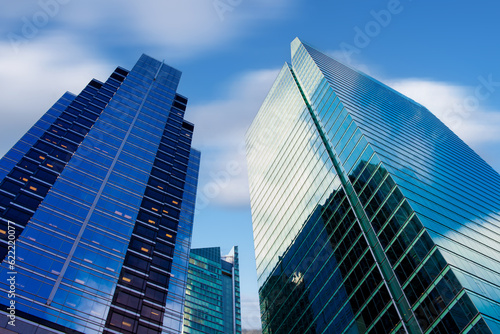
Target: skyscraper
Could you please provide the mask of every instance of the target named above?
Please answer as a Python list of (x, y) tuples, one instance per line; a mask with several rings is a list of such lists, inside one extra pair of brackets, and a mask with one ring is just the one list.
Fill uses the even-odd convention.
[(220, 247), (192, 249), (190, 255), (185, 307), (184, 333), (206, 333), (241, 334), (241, 326), (240, 292), (239, 275), (239, 264), (238, 247), (234, 246), (229, 254), (221, 257)]
[(426, 108), (370, 77), (333, 59), (296, 39), (292, 43), (292, 63), (284, 65), (247, 134), (247, 153), (256, 257), (263, 329), (266, 333), (500, 333), (500, 176)]
[(176, 92), (182, 72), (143, 54), (131, 71), (118, 67), (104, 83), (93, 79), (78, 96), (67, 93), (38, 121), (0, 161), (0, 225), (2, 263), (0, 267), (0, 302), (10, 317), (1, 316), (9, 322), (1, 325), (11, 331), (23, 333), (55, 332), (94, 333), (177, 333), (181, 331), (200, 153), (190, 147), (194, 125), (184, 120), (187, 99)]

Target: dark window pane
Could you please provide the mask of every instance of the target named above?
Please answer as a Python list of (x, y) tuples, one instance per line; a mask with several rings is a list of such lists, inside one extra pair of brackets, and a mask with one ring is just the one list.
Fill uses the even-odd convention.
[(146, 298), (150, 299), (159, 303), (162, 304), (164, 303), (166, 295), (167, 294), (163, 292), (148, 286), (146, 289), (145, 294)]
[(7, 180), (4, 180), (0, 187), (2, 189), (13, 194), (17, 194), (21, 188), (23, 186), (19, 184), (18, 183)]
[(140, 298), (124, 291), (119, 291), (117, 294), (116, 301), (118, 304), (122, 304), (128, 308), (138, 309), (140, 302)]
[(134, 233), (138, 235), (146, 238), (151, 240), (155, 238), (156, 234), (157, 233), (153, 230), (152, 230), (140, 225), (141, 224), (137, 224), (134, 230)]
[(22, 193), (17, 196), (17, 197), (14, 201), (14, 203), (27, 208), (31, 210), (35, 211), (36, 209), (39, 205), (41, 201), (42, 200)]
[(35, 163), (30, 161), (27, 159), (23, 158), (18, 165), (18, 166), (28, 170), (31, 171), (37, 170), (38, 164)]
[(168, 287), (169, 279), (168, 275), (152, 270), (150, 272), (149, 280), (159, 285), (167, 288)]
[(149, 262), (148, 264), (147, 260), (140, 258), (134, 255), (129, 254), (126, 256), (125, 263), (126, 265), (131, 267), (146, 271), (149, 267)]
[(12, 207), (10, 207), (10, 208), (6, 210), (4, 217), (5, 218), (20, 224), (24, 225), (28, 222), (32, 215), (32, 213), (19, 209)]
[(41, 169), (34, 174), (34, 178), (35, 177), (41, 180), (50, 184), (54, 184), (54, 183), (58, 176), (58, 174), (52, 173), (48, 171)]

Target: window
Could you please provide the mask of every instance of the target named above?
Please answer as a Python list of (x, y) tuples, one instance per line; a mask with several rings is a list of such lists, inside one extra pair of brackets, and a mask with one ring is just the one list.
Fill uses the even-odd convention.
[(138, 220), (150, 224), (156, 224), (160, 221), (159, 217), (156, 217), (156, 216), (145, 211), (141, 209), (138, 216)]
[(59, 138), (50, 134), (46, 133), (41, 137), (42, 141), (49, 143), (56, 144), (58, 143), (59, 139)]
[(186, 176), (186, 173), (182, 172), (177, 169), (172, 169), (171, 172), (171, 174), (181, 180), (185, 180)]
[(46, 153), (50, 152), (53, 148), (51, 145), (43, 141), (37, 141), (37, 143), (33, 146), (36, 148)]
[(26, 211), (11, 207), (5, 212), (4, 217), (5, 218), (9, 220), (13, 221), (22, 225), (26, 225), (27, 221), (28, 222), (32, 215), (32, 213)]
[(131, 239), (130, 248), (146, 254), (150, 254), (151, 252), (152, 246), (136, 238)]
[(86, 127), (92, 127), (93, 123), (92, 121), (84, 117), (77, 117), (79, 118), (75, 121), (78, 123)]
[(163, 216), (161, 219), (161, 226), (164, 227), (177, 231), (178, 222), (170, 217)]
[(159, 189), (163, 191), (164, 191), (167, 189), (167, 185), (166, 183), (159, 180), (155, 178), (150, 178), (148, 182), (148, 184), (155, 188)]
[(132, 286), (140, 290), (142, 290), (144, 286), (144, 279), (134, 274), (125, 271), (121, 278), (121, 282), (122, 284)]
[(126, 76), (127, 76), (129, 72), (128, 71), (123, 69), (119, 67), (118, 66), (115, 70), (115, 72), (125, 77)]
[(186, 106), (182, 104), (177, 101), (174, 100), (173, 105), (175, 107), (181, 110), (185, 111), (186, 107)]
[(111, 78), (113, 78), (120, 82), (122, 82), (124, 79), (124, 77), (116, 73), (113, 73), (111, 76)]
[(0, 206), (7, 207), (13, 199), (14, 197), (10, 195), (5, 195), (0, 193)]
[[(179, 95), (176, 95), (175, 98), (175, 100), (177, 100), (184, 104), (188, 104), (187, 103), (188, 100), (186, 98)], [(187, 123), (185, 123), (186, 125), (190, 125)], [(183, 127), (184, 125), (183, 123)]]
[(162, 330), (160, 329), (155, 329), (151, 327), (148, 327), (144, 325), (140, 324), (138, 328), (138, 333), (145, 334), (161, 334), (162, 332)]
[[(34, 175), (34, 177), (39, 178), (37, 179), (41, 180), (50, 184), (54, 184), (55, 180), (58, 178), (58, 174), (53, 173), (42, 169), (39, 169)], [(57, 165), (54, 165), (50, 164), (50, 165), (55, 167)]]
[(153, 270), (151, 270), (149, 274), (149, 279), (150, 281), (155, 283), (166, 288), (168, 288), (169, 278), (169, 276)]
[(69, 123), (73, 122), (76, 118), (76, 117), (68, 113), (64, 112), (59, 118), (62, 120), (63, 120), (68, 123)]
[(110, 325), (117, 328), (128, 331), (129, 332), (135, 332), (135, 328), (136, 322), (135, 320), (129, 317), (120, 314), (115, 311), (111, 311), (114, 312), (111, 314), (110, 321)]
[(175, 163), (174, 161), (173, 167), (178, 169), (184, 173), (188, 172), (187, 171), (187, 164), (182, 164), (176, 161)]
[(2, 189), (13, 194), (17, 194), (19, 191), (21, 187), (21, 185), (19, 184), (8, 180), (4, 180), (0, 187)]
[(18, 166), (33, 172), (34, 171), (37, 169), (38, 165), (38, 164), (32, 162), (27, 159), (23, 158), (18, 165)]
[(84, 116), (93, 121), (94, 121), (100, 116), (92, 112), (88, 111), (84, 111), (82, 114), (82, 116)]
[(145, 195), (161, 202), (163, 202), (164, 195), (159, 191), (154, 190), (150, 188), (146, 188), (145, 193)]
[[(174, 219), (178, 220), (180, 215), (180, 210), (172, 207), (170, 207), (166, 209), (168, 216), (173, 218)], [(162, 222), (163, 224), (163, 219)]]
[(155, 251), (158, 251), (165, 255), (172, 257), (173, 256), (174, 248), (171, 246), (160, 242), (157, 242), (156, 246), (155, 244)]
[(135, 234), (139, 235), (148, 239), (154, 239), (156, 235), (156, 233), (155, 231), (140, 225), (141, 224), (137, 224), (134, 231)]
[(159, 304), (163, 304), (165, 300), (166, 295), (167, 294), (154, 288), (148, 286), (146, 289), (145, 294), (146, 298), (150, 299), (159, 303)]
[(174, 195), (175, 197), (182, 198), (183, 193), (182, 192), (182, 191), (174, 187), (170, 186), (169, 186), (167, 190), (168, 193)]
[(151, 200), (145, 199), (144, 198), (141, 204), (141, 207), (152, 211), (156, 213), (160, 213), (161, 206), (162, 205)]
[(26, 194), (20, 193), (14, 201), (14, 203), (27, 208), (31, 210), (35, 211), (36, 209), (39, 205), (41, 201), (41, 200)]
[(66, 138), (76, 143), (81, 143), (84, 137), (71, 131), (67, 131), (65, 135), (64, 134), (64, 138)]
[(15, 179), (24, 183), (27, 182), (31, 174), (15, 169), (8, 175), (12, 178)]
[(76, 151), (77, 147), (78, 146), (73, 143), (69, 142), (68, 140), (62, 139), (60, 140), (59, 146), (71, 152), (72, 152)]
[(76, 123), (72, 125), (71, 130), (75, 131), (75, 132), (80, 134), (84, 136), (88, 133), (89, 130), (86, 128)]
[(63, 151), (62, 149), (56, 148), (51, 152), (51, 156), (55, 157), (61, 160), (66, 162), (70, 160), (72, 155), (73, 154)]
[(168, 163), (172, 163), (174, 159), (173, 156), (170, 155), (160, 151), (158, 151), (157, 154), (157, 158), (161, 159), (167, 162)]
[[(171, 155), (175, 155), (175, 151), (172, 147), (176, 147), (175, 146), (175, 143), (171, 141), (164, 137), (162, 137), (162, 143), (164, 144), (160, 144), (159, 149)], [(168, 140), (168, 144), (172, 146), (171, 147), (166, 145), (166, 144)]]
[(46, 156), (46, 154), (41, 152), (40, 151), (31, 149), (26, 155), (26, 156), (31, 158), (40, 162), (45, 160)]
[[(168, 138), (172, 140), (173, 144), (174, 148), (176, 146), (175, 142), (176, 143), (178, 139), (178, 134), (173, 133), (167, 130), (168, 131), (164, 131), (164, 135), (163, 133), (164, 138)], [(162, 140), (162, 142), (166, 142), (164, 141)]]
[(129, 254), (126, 256), (125, 263), (126, 265), (142, 270), (147, 271), (149, 267), (149, 264), (147, 260), (143, 259), (140, 258), (134, 255)]
[(154, 167), (151, 172), (152, 175), (157, 177), (165, 181), (167, 181), (169, 177), (169, 174), (165, 172), (161, 171), (161, 170), (155, 167)]
[(171, 204), (175, 206), (180, 207), (180, 204), (181, 200), (168, 195), (166, 195), (165, 198), (165, 202)]
[(140, 304), (140, 298), (128, 293), (124, 291), (118, 291), (116, 299), (116, 303), (120, 304), (127, 307), (128, 308), (138, 309)]
[(65, 121), (61, 119), (57, 119), (54, 124), (59, 126), (65, 129), (69, 127), (70, 125), (70, 123)]
[(161, 310), (151, 307), (147, 305), (143, 305), (141, 313), (141, 316), (147, 318), (151, 321), (161, 324), (163, 314)]
[(74, 106), (70, 106), (66, 109), (65, 113), (67, 113), (75, 116), (79, 115), (81, 111), (78, 108), (77, 110)]
[[(160, 233), (160, 237), (161, 236), (168, 241), (175, 243), (176, 235), (176, 234), (170, 231), (165, 232), (167, 233)], [(163, 230), (160, 232), (164, 232)]]
[(157, 255), (156, 254), (153, 258), (152, 263), (157, 267), (166, 271), (170, 272), (172, 263), (169, 259), (161, 257)]
[(56, 172), (59, 173), (64, 169), (65, 166), (66, 165), (52, 158), (48, 157), (43, 164), (46, 168), (47, 167)]
[(161, 160), (156, 159), (154, 162), (154, 166), (158, 167), (159, 168), (163, 171), (167, 171), (170, 170), (171, 166), (170, 165), (166, 163), (161, 161)]

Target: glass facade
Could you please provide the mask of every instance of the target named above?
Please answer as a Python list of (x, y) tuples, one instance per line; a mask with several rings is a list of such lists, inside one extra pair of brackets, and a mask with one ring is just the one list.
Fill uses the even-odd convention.
[[(77, 97), (67, 92), (0, 161), (0, 249), (3, 261), (0, 267), (0, 303), (8, 307), (12, 302), (7, 293), (15, 287), (16, 327), (2, 324), (6, 328), (24, 333), (34, 333), (42, 328), (48, 332), (105, 333), (178, 333), (182, 329), (183, 310), (200, 153), (190, 147), (194, 125), (184, 120), (187, 99), (176, 92), (181, 72), (144, 54), (131, 71), (118, 67), (104, 84), (93, 79)], [(12, 285), (6, 280), (13, 275), (16, 282)], [(15, 242), (14, 252), (8, 241)]]
[(365, 74), (342, 64), (296, 39), (292, 43), (292, 63), (284, 65), (247, 134), (247, 154), (263, 332), (268, 333), (500, 333), (500, 176), (427, 109)]
[(221, 257), (220, 247), (193, 249), (191, 250), (189, 262), (188, 280), (186, 293), (184, 327), (183, 333), (210, 334), (227, 334), (231, 333), (238, 334), (242, 332), (241, 323), (238, 246), (234, 246), (229, 254)]

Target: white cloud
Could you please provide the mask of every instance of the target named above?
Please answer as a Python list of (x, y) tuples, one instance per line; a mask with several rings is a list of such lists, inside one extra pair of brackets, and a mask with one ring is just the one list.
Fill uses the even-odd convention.
[(261, 329), (260, 306), (258, 297), (253, 295), (247, 295), (243, 294), (241, 297), (241, 311), (242, 317), (241, 321), (243, 329)]
[(195, 145), (212, 147), (229, 146), (234, 147), (244, 143), (244, 135), (246, 131), (260, 107), (278, 74), (279, 69), (266, 69), (242, 74), (233, 82), (229, 84), (224, 96), (216, 97), (213, 101), (196, 105), (189, 105), (190, 119), (196, 124)]
[(201, 210), (208, 205), (213, 204), (227, 206), (246, 206), (249, 202), (248, 184), (244, 146), (245, 138), (245, 133), (277, 76), (279, 70), (267, 69), (243, 74), (230, 84), (225, 95), (208, 102), (189, 106), (189, 118), (196, 126), (193, 145), (202, 151), (202, 164), (198, 194), (198, 201), (197, 210)]
[(465, 142), (473, 146), (495, 142), (500, 143), (500, 112), (489, 109), (483, 105), (485, 99), (478, 98), (474, 89), (467, 87), (441, 82), (423, 79), (413, 78), (408, 79), (390, 80), (385, 82), (398, 91), (420, 103), (427, 108), (437, 117), (459, 136)]
[(374, 68), (374, 65), (368, 65), (364, 63), (359, 62), (354, 57), (350, 57), (346, 52), (339, 50), (335, 50), (331, 51), (327, 51), (325, 54), (340, 62), (366, 74), (375, 77), (376, 68)]
[[(149, 0), (138, 2), (126, 2), (115, 0), (100, 2), (93, 0), (82, 2), (67, 0), (41, 0), (34, 2), (12, 2), (0, 12), (0, 19), (3, 23), (0, 32), (7, 37), (0, 45), (0, 75), (3, 84), (0, 94), (2, 121), (0, 125), (0, 152), (2, 156), (50, 106), (66, 91), (77, 93), (93, 78), (106, 79), (118, 62), (102, 55), (126, 49), (138, 56), (143, 50), (154, 55), (167, 55), (168, 59), (194, 57), (210, 50), (218, 50), (230, 40), (252, 31), (251, 25), (257, 24), (258, 20), (276, 18), (284, 15), (289, 4), (282, 0), (271, 3), (263, 0), (252, 2), (224, 1), (233, 5), (229, 10), (224, 11), (222, 18), (216, 8), (214, 0), (203, 1), (187, 0), (183, 1), (165, 0), (160, 2)], [(234, 144), (234, 139), (244, 132), (245, 120), (249, 120), (248, 111), (256, 112), (260, 101), (254, 104), (257, 109), (248, 108), (238, 103), (232, 92), (232, 101), (221, 100), (208, 104), (213, 108), (222, 107), (221, 111), (205, 109), (215, 117), (223, 116), (231, 127), (219, 132), (227, 137), (210, 136), (207, 132), (212, 127), (219, 131), (212, 117), (202, 119), (208, 126), (197, 127), (206, 133), (199, 138), (218, 139), (220, 145), (225, 139), (227, 144)], [(258, 77), (266, 75), (264, 71), (251, 74), (257, 76), (239, 79), (256, 84), (255, 90), (259, 91), (261, 83)], [(252, 90), (244, 90), (244, 93), (252, 94)], [(240, 95), (247, 101), (254, 99)], [(261, 91), (254, 96), (266, 95)], [(241, 117), (246, 117), (240, 124)]]
[[(68, 41), (68, 35), (58, 35), (48, 39), (40, 38), (27, 46), (26, 52), (21, 52), (15, 57), (9, 56), (12, 52), (10, 43), (0, 43), (0, 76), (2, 80), (2, 87), (0, 91), (1, 111), (2, 122), (0, 122), (0, 157), (4, 154), (67, 90), (78, 94), (93, 77), (106, 79), (113, 70), (112, 66), (107, 66), (102, 62), (95, 59), (83, 48)], [(59, 51), (55, 52), (49, 46), (60, 46)]]
[[(252, 32), (251, 26), (261, 20), (274, 19), (285, 15), (290, 4), (285, 1), (260, 1), (186, 0), (181, 1), (173, 0), (144, 0), (140, 2), (130, 1), (109, 0), (105, 2), (94, 0), (89, 0), (84, 2), (67, 0), (41, 0), (35, 3), (25, 4), (19, 1), (8, 5), (8, 10), (0, 12), (0, 19), (7, 23), (0, 30), (3, 34), (14, 33), (28, 43), (42, 36), (50, 36), (54, 29), (63, 29), (74, 37), (74, 43), (82, 43), (97, 49), (99, 45), (106, 44), (106, 48), (111, 49), (131, 47), (140, 47), (158, 50), (158, 53), (168, 55), (169, 59), (195, 56), (207, 51), (217, 49), (234, 38)], [(34, 27), (37, 31), (32, 34)], [(221, 8), (220, 3), (225, 4)]]
[[(245, 156), (243, 147), (245, 131), (252, 121), (277, 75), (278, 70), (262, 70), (245, 74), (231, 84), (228, 94), (211, 102), (189, 106), (190, 118), (196, 125), (195, 145), (204, 151), (202, 174), (200, 181), (199, 194), (206, 203), (227, 206), (245, 206), (249, 200)], [(495, 160), (490, 158), (486, 146), (500, 142), (500, 112), (489, 110), (482, 106), (483, 100), (473, 109), (468, 106), (468, 98), (475, 95), (473, 88), (426, 79), (409, 78), (407, 79), (382, 79), (383, 82), (428, 108), (461, 138), (495, 166)], [(231, 162), (235, 163), (241, 171), (226, 180), (222, 175), (228, 175), (226, 165)], [(371, 66), (362, 65), (355, 68), (362, 68), (365, 72), (372, 73)]]

